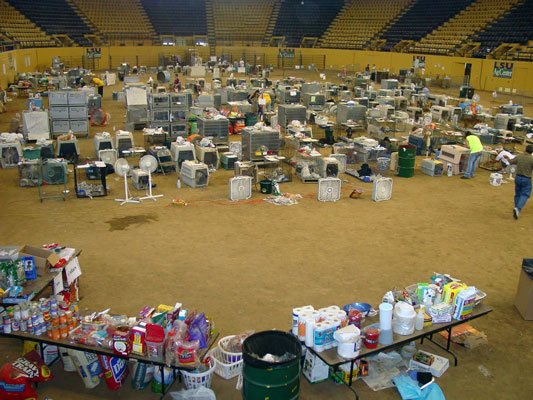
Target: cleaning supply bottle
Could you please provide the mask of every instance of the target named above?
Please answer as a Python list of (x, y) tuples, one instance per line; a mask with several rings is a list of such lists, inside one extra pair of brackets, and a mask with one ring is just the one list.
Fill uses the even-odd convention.
[(422, 330), (424, 325), (424, 306), (421, 306), (417, 314), (415, 321), (415, 329), (418, 330)]
[(451, 164), (447, 164), (447, 176), (450, 177), (453, 175), (452, 166)]

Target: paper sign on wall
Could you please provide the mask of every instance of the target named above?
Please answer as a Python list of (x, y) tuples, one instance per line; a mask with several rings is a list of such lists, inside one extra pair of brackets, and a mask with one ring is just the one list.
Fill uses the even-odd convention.
[(54, 293), (55, 294), (57, 294), (64, 290), (63, 282), (62, 273), (57, 273), (53, 281), (54, 289), (53, 287)]
[(68, 263), (65, 269), (66, 274), (67, 278), (67, 282), (69, 285), (77, 278), (82, 274), (80, 266), (77, 257)]

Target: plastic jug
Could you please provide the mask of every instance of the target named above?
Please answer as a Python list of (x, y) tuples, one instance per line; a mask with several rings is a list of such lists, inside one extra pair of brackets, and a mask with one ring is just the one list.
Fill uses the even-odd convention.
[(165, 336), (164, 330), (162, 326), (155, 324), (146, 324), (146, 335), (145, 339), (147, 354), (148, 358), (155, 361), (163, 361), (163, 347)]

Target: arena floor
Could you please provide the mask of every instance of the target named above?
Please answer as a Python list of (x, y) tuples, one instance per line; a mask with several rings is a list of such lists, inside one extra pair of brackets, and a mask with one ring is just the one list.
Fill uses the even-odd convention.
[[(487, 334), (489, 344), (470, 350), (454, 345), (453, 350), (459, 355), (459, 367), (452, 367), (437, 381), (448, 399), (526, 399), (533, 393), (531, 376), (533, 328), (530, 322), (524, 321), (513, 305), (522, 259), (533, 257), (533, 202), (528, 203), (517, 222), (512, 215), (514, 187), (512, 182), (495, 188), (489, 184), (489, 172), (478, 168), (474, 179), (464, 181), (457, 176), (432, 178), (421, 173), (419, 156), (415, 175), (412, 179), (394, 178), (392, 200), (378, 203), (371, 201), (371, 184), (360, 182), (346, 175), (343, 196), (338, 203), (323, 203), (316, 200), (316, 185), (303, 184), (298, 180), (281, 185), (282, 191), (304, 196), (299, 204), (287, 207), (260, 202), (245, 204), (229, 204), (227, 183), (233, 171), (216, 171), (206, 189), (176, 188), (176, 174), (154, 177), (155, 192), (165, 194), (156, 202), (120, 206), (113, 200), (122, 196), (122, 180), (112, 174), (108, 179), (111, 189), (106, 199), (75, 199), (72, 178), (68, 182), (70, 193), (66, 201), (39, 201), (36, 188), (19, 188), (17, 169), (0, 170), (0, 236), (4, 245), (57, 243), (82, 249), (81, 309), (100, 310), (110, 307), (112, 313), (134, 315), (146, 305), (183, 303), (186, 308), (204, 311), (215, 319), (217, 330), (223, 336), (247, 330), (290, 329), (292, 307), (311, 304), (317, 307), (361, 301), (377, 306), (386, 290), (426, 281), (436, 271), (458, 277), (488, 293), (485, 303), (494, 308), (494, 312), (473, 322), (473, 326)], [(94, 389), (86, 389), (77, 374), (63, 372), (57, 363), (53, 368), (55, 379), (39, 386), (39, 398), (62, 399), (158, 399), (149, 389), (137, 393), (128, 385), (117, 392), (109, 391), (104, 382)], [(122, 90), (118, 85), (105, 88), (104, 107), (112, 116), (110, 126), (105, 129), (92, 127), (90, 139), (80, 139), (81, 156), (93, 156), (93, 134), (102, 130), (124, 129), (124, 104), (111, 99), (112, 91)], [(311, 385), (302, 376), (301, 399), (347, 399), (355, 397), (346, 387), (329, 382)], [(239, 399), (242, 395), (234, 389), (236, 380), (226, 381), (214, 376), (212, 387), (220, 399)], [(395, 388), (374, 393), (360, 380), (354, 384), (362, 399), (400, 399)], [(4, 363), (21, 353), (23, 343), (2, 338), (0, 342), (0, 364)], [(8, 113), (0, 114), (0, 131), (7, 131), (12, 117), (24, 108), (25, 99), (17, 99), (7, 104)], [(361, 199), (347, 198), (353, 186), (366, 190)], [(491, 93), (480, 93), (482, 104), (494, 105)], [(191, 203), (186, 207), (171, 206), (174, 197)], [(425, 343), (423, 349), (443, 355), (434, 345)], [(136, 131), (136, 144), (142, 144), (142, 134)], [(490, 372), (490, 377), (480, 373), (481, 365)], [(525, 115), (533, 115), (533, 107), (527, 105)], [(264, 196), (254, 191), (253, 200)]]

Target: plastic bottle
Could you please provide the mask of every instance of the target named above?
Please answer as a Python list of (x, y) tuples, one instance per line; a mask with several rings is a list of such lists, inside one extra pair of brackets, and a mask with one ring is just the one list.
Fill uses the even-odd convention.
[(424, 325), (424, 308), (425, 307), (421, 306), (417, 314), (415, 321), (415, 329), (418, 330), (422, 330)]
[(452, 166), (451, 164), (447, 164), (447, 176), (450, 177), (453, 175)]
[(181, 181), (178, 177), (177, 182), (177, 188), (180, 189), (181, 189)]

